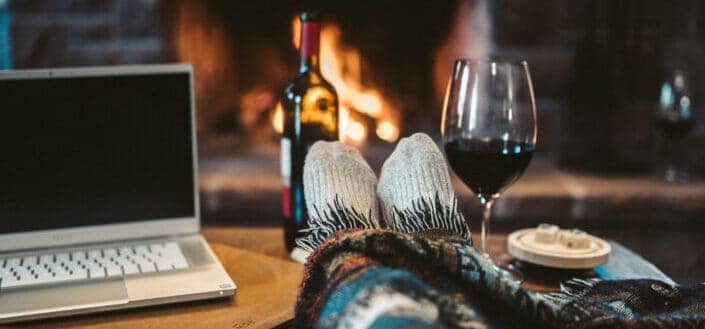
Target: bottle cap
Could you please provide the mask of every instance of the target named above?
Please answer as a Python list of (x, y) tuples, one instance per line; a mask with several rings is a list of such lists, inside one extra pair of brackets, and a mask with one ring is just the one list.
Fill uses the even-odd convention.
[(320, 22), (321, 18), (321, 14), (315, 11), (305, 11), (300, 14), (300, 20), (303, 22)]

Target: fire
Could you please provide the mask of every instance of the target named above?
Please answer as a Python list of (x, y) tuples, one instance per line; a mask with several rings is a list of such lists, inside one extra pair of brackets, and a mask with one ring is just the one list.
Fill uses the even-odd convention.
[(361, 112), (369, 115), (372, 117), (377, 118), (381, 114), (383, 105), (380, 97), (375, 93), (359, 93), (352, 98), (352, 104)]
[(350, 111), (347, 107), (343, 105), (344, 106), (339, 106), (339, 131), (342, 132), (346, 132), (349, 126), (350, 120)]
[[(376, 125), (375, 133), (382, 141), (393, 142), (399, 138), (399, 129), (396, 120), (396, 110), (384, 99), (379, 91), (363, 86), (361, 82), (361, 56), (358, 50), (343, 45), (341, 41), (341, 31), (336, 25), (326, 24), (321, 28), (320, 64), (322, 73), (335, 88), (339, 98), (339, 125), (341, 140), (359, 145), (366, 139), (368, 128), (359, 117), (366, 116), (372, 119)], [(272, 117), (272, 125), (277, 132), (281, 132), (283, 114), (283, 110), (279, 104)], [(293, 45), (298, 48), (300, 35), (300, 21), (295, 17), (292, 24)]]
[(399, 131), (397, 127), (392, 123), (388, 121), (383, 121), (378, 123), (376, 133), (379, 138), (388, 142), (393, 142), (397, 140), (399, 136)]
[(276, 132), (280, 134), (283, 133), (283, 119), (284, 115), (283, 111), (283, 107), (281, 103), (277, 103), (277, 105), (273, 113), (271, 120), (273, 128)]
[(367, 130), (361, 122), (357, 121), (350, 122), (349, 128), (345, 131), (345, 137), (349, 138), (352, 142), (360, 142), (365, 139), (367, 134)]
[[(344, 106), (339, 107), (339, 130), (341, 133), (341, 139), (347, 142), (358, 145), (362, 143), (367, 136), (367, 130), (362, 122), (351, 118), (350, 110)], [(383, 121), (378, 126), (376, 132), (380, 139), (390, 142), (394, 142), (398, 137), (398, 130), (395, 125), (387, 121)], [(275, 131), (279, 133), (283, 133), (283, 118), (284, 112), (282, 104), (278, 103), (274, 111), (270, 120)]]

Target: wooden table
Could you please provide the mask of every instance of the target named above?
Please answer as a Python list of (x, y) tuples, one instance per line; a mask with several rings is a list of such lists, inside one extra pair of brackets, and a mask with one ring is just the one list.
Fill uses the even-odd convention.
[[(203, 230), (204, 235), (208, 241), (220, 243), (288, 260), (289, 256), (284, 247), (282, 230), (278, 228), (244, 228), (222, 227), (210, 227)], [(560, 283), (574, 277), (594, 277), (595, 273), (591, 271), (576, 271), (552, 270), (542, 267), (523, 265), (522, 270), (526, 276), (523, 286), (531, 291), (548, 292), (558, 291)], [(513, 258), (506, 253), (506, 245), (507, 235), (492, 233), (488, 237), (488, 250), (493, 260), (503, 265), (513, 261)], [(475, 245), (479, 245), (479, 241), (475, 241)], [(475, 234), (474, 239), (479, 239)]]
[[(591, 270), (558, 270), (517, 262), (514, 258), (507, 254), (507, 233), (489, 233), (487, 247), (492, 259), (500, 265), (506, 265), (510, 263), (519, 267), (524, 276), (523, 287), (531, 291), (540, 292), (555, 292), (560, 290), (560, 284), (565, 281), (576, 277), (585, 278), (597, 277), (597, 273)], [(220, 243), (288, 260), (290, 255), (285, 251), (283, 240), (283, 231), (279, 228), (245, 228), (223, 227), (212, 227), (202, 230), (208, 241)], [(614, 279), (640, 277), (658, 279), (666, 282), (673, 283), (670, 278), (650, 262), (615, 241), (609, 241), (613, 247), (609, 263), (600, 268), (604, 276), (608, 271), (610, 275)], [(473, 235), (475, 246), (479, 245), (479, 234)]]
[[(248, 328), (271, 327), (288, 318), (293, 317), (293, 309), (302, 270), (302, 265), (289, 262), (289, 256), (284, 247), (282, 230), (278, 228), (207, 227), (203, 231), (204, 235), (219, 256), (230, 253), (242, 259), (244, 253), (268, 269), (254, 274), (243, 272), (248, 270), (248, 264), (233, 264), (232, 260), (223, 261), (224, 265), (236, 282), (240, 285), (236, 299), (205, 301), (174, 305), (167, 305), (137, 309), (78, 316), (59, 319), (43, 320), (17, 324), (8, 327), (37, 328), (127, 328), (133, 329), (146, 328)], [(555, 291), (560, 281), (576, 276), (585, 277), (595, 276), (593, 272), (553, 271), (542, 268), (525, 267), (521, 270), (525, 272), (526, 280), (524, 286), (532, 291)], [(293, 273), (279, 283), (275, 291), (254, 291), (254, 285), (243, 285), (236, 275), (263, 276), (277, 275), (281, 270)], [(246, 308), (271, 296), (277, 294), (278, 301), (290, 306), (279, 307), (279, 312), (264, 320), (253, 320), (253, 314), (241, 314)], [(502, 234), (491, 234), (488, 238), (488, 246), (493, 258), (501, 263), (512, 260), (505, 253), (506, 236)], [(266, 303), (255, 307), (259, 309), (272, 306)]]

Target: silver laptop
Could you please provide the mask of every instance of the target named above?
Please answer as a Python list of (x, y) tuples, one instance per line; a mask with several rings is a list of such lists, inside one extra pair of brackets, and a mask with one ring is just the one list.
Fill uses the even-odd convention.
[(228, 296), (233, 294), (236, 287), (200, 234), (194, 101), (193, 72), (190, 65), (149, 65), (94, 68), (30, 70), (0, 72), (0, 322), (6, 322)]

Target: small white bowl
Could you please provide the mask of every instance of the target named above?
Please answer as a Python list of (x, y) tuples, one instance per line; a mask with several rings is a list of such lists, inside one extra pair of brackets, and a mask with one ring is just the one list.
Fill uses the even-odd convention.
[(507, 250), (510, 255), (522, 261), (548, 267), (564, 269), (589, 269), (607, 263), (611, 248), (609, 243), (597, 237), (587, 234), (584, 235), (589, 239), (589, 245), (583, 248), (572, 248), (561, 242), (557, 239), (551, 243), (537, 241), (536, 236), (536, 228), (517, 230), (509, 235), (507, 243)]

